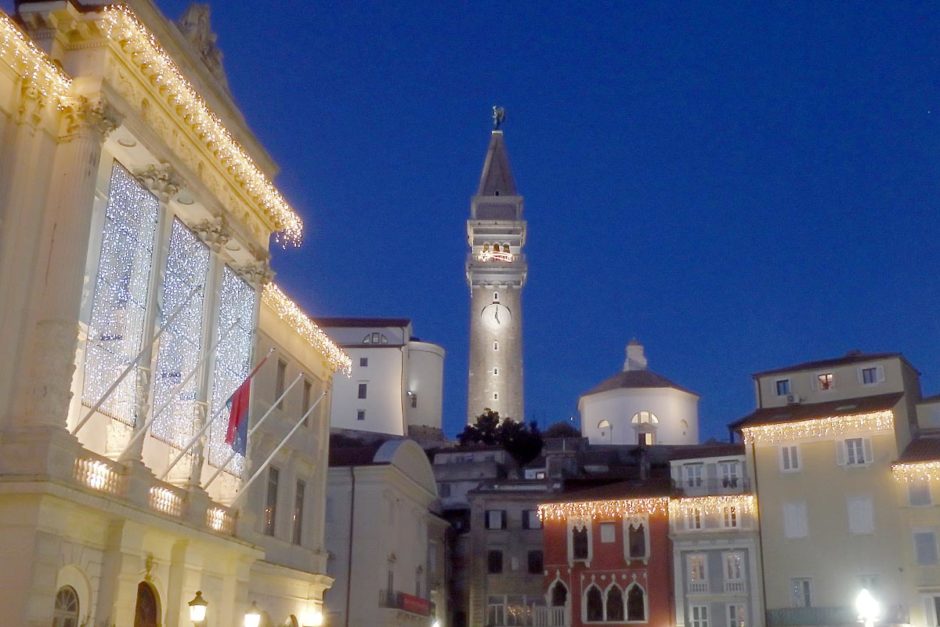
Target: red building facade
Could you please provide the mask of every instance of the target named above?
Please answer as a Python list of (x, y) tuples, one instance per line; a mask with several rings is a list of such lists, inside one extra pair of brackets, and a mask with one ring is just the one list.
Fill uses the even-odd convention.
[(539, 510), (543, 521), (545, 588), (554, 623), (576, 627), (601, 624), (612, 625), (648, 625), (652, 627), (669, 627), (674, 624), (672, 596), (672, 558), (669, 534), (669, 487), (651, 491), (648, 484), (638, 489), (637, 485), (620, 483), (570, 494), (560, 501), (541, 505)]

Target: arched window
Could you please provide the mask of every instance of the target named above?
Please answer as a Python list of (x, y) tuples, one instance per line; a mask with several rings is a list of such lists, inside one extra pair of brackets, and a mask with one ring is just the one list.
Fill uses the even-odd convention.
[(509, 244), (503, 244), (503, 252), (506, 253), (510, 253), (510, 248)]
[(646, 610), (645, 591), (638, 584), (634, 583), (627, 589), (627, 613), (626, 620), (632, 622), (642, 622), (646, 620)]
[(371, 332), (364, 337), (362, 341), (363, 344), (388, 344), (388, 338), (384, 334), (377, 332)]
[(597, 586), (592, 584), (586, 591), (586, 600), (585, 604), (586, 608), (586, 621), (603, 621), (603, 602), (601, 590)]
[(650, 424), (655, 425), (659, 422), (657, 417), (652, 412), (646, 411), (641, 411), (634, 414), (631, 420), (632, 424)]
[(586, 526), (572, 528), (572, 555), (573, 559), (585, 560), (588, 559), (589, 550), (588, 549), (588, 530)]
[(604, 419), (598, 423), (598, 429), (609, 429), (611, 426), (610, 420)]
[(632, 559), (643, 559), (647, 557), (645, 525), (641, 522), (629, 523), (628, 532), (628, 537), (629, 557)]
[(70, 586), (64, 586), (58, 590), (55, 597), (53, 627), (78, 627), (79, 623), (79, 600), (77, 592)]
[(606, 613), (605, 620), (609, 622), (614, 621), (624, 621), (624, 602), (621, 589), (615, 584), (607, 589), (606, 608)]
[(554, 583), (551, 590), (551, 605), (554, 607), (562, 607), (566, 605), (567, 601), (567, 588), (564, 583), (559, 580)]
[(139, 582), (135, 612), (134, 627), (157, 627), (159, 623), (159, 607), (156, 595), (151, 585), (146, 582)]
[(489, 252), (490, 245), (489, 242), (485, 242), (483, 245), (483, 252), (485, 253)]

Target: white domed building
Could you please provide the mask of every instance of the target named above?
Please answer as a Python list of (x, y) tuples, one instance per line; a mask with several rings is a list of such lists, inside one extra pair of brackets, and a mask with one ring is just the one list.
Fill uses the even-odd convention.
[(698, 444), (698, 395), (648, 369), (643, 346), (633, 339), (626, 347), (626, 359), (622, 371), (607, 379), (581, 396), (578, 406), (581, 418), (581, 433), (591, 444), (646, 445), (662, 444), (673, 445)]

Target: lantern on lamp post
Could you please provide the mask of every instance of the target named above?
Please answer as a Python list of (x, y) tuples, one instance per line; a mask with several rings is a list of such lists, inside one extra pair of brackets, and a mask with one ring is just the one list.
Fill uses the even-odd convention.
[(858, 620), (863, 623), (866, 627), (873, 627), (875, 622), (881, 617), (881, 607), (879, 603), (867, 588), (863, 588), (856, 597), (855, 601), (855, 605), (858, 616)]
[(197, 591), (195, 597), (188, 603), (190, 620), (197, 626), (205, 625), (206, 621), (208, 603), (202, 596), (201, 591)]
[(253, 601), (251, 606), (244, 616), (244, 627), (259, 627), (261, 622), (261, 613), (255, 601)]

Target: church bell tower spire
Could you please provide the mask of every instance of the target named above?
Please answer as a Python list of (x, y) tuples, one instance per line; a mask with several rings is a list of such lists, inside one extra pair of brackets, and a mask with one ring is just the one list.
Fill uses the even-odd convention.
[(470, 217), (467, 223), (468, 255), (466, 265), (466, 275), (470, 291), (470, 352), (467, 417), (470, 424), (487, 408), (497, 411), (502, 416), (524, 421), (521, 292), (526, 280), (527, 265), (523, 250), (526, 234), (526, 223), (523, 219), (523, 198), (518, 194), (510, 165), (502, 128), (506, 113), (501, 107), (494, 107), (494, 123), (477, 192), (471, 201)]

